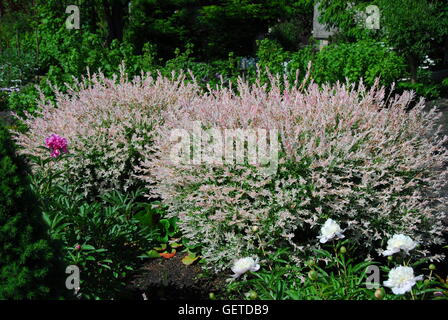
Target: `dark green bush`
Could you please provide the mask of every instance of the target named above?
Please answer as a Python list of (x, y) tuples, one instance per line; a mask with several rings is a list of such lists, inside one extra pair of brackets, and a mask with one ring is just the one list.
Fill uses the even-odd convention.
[[(149, 71), (160, 71), (162, 75), (170, 78), (173, 72), (177, 75), (181, 73), (187, 73), (187, 79), (190, 80), (192, 74), (200, 86), (205, 89), (208, 85), (213, 88), (217, 85), (220, 85), (223, 80), (224, 85), (227, 86), (229, 81), (236, 83), (238, 77), (243, 75), (248, 76), (254, 76), (254, 72), (255, 66), (252, 66), (250, 72), (248, 70), (244, 71), (241, 67), (241, 62), (242, 57), (236, 57), (231, 51), (226, 60), (215, 60), (208, 62), (203, 62), (197, 61), (193, 56), (193, 44), (187, 44), (185, 51), (181, 52), (181, 49), (176, 49), (174, 58), (166, 61), (163, 65), (155, 66)], [(138, 59), (143, 66), (145, 62), (144, 56), (142, 56)]]
[(444, 95), (444, 86), (443, 81), (436, 81), (432, 78), (433, 72), (428, 68), (422, 68), (418, 69), (417, 76), (417, 82), (412, 83), (411, 79), (404, 79), (397, 84), (397, 92), (401, 92), (406, 90), (410, 90), (414, 91), (417, 97), (423, 97), (429, 100), (434, 100), (439, 98)]
[(20, 53), (20, 54), (11, 49), (7, 49), (0, 53), (0, 87), (10, 87), (18, 85), (22, 85), (32, 81), (38, 69), (38, 65), (36, 55), (32, 52)]
[(376, 78), (380, 76), (380, 83), (383, 85), (388, 85), (397, 80), (405, 74), (405, 62), (403, 58), (380, 43), (368, 40), (364, 40), (353, 43), (332, 44), (324, 48), (317, 53), (311, 44), (295, 52), (289, 52), (283, 49), (281, 45), (274, 40), (265, 39), (258, 42), (259, 47), (257, 53), (262, 71), (267, 67), (272, 73), (286, 74), (290, 80), (294, 80), (298, 69), (302, 78), (305, 75), (309, 61), (312, 61), (311, 76), (317, 84), (341, 82), (349, 81), (357, 83), (362, 78), (367, 86), (372, 86)]
[(64, 272), (60, 268), (57, 258), (57, 249), (50, 239), (40, 211), (36, 208), (36, 198), (30, 190), (23, 163), (15, 154), (14, 147), (7, 129), (0, 123), (0, 255), (0, 299), (33, 299), (54, 298), (58, 297), (58, 291), (64, 289)]
[(259, 64), (263, 71), (267, 68), (274, 74), (280, 73), (281, 75), (285, 70), (284, 65), (287, 61), (291, 60), (291, 54), (283, 49), (281, 45), (277, 42), (273, 40), (268, 39), (264, 39), (257, 42), (258, 48), (257, 52), (257, 56), (259, 59)]
[(7, 109), (8, 93), (4, 91), (0, 91), (0, 112), (5, 110)]
[(299, 50), (301, 45), (308, 42), (312, 29), (312, 9), (311, 12), (306, 17), (301, 16), (295, 17), (290, 20), (279, 23), (271, 28), (270, 37), (275, 40), (282, 45), (282, 47), (289, 51), (295, 51)]
[(337, 44), (327, 46), (319, 52), (313, 62), (313, 68), (312, 75), (317, 83), (334, 83), (337, 81), (345, 82), (346, 77), (351, 82), (357, 83), (362, 77), (365, 84), (372, 86), (376, 77), (381, 77), (380, 83), (383, 85), (389, 85), (393, 82), (398, 80), (404, 75), (406, 66), (404, 59), (396, 53), (388, 48), (383, 44), (373, 41), (367, 40), (364, 40), (353, 43)]
[(20, 91), (11, 93), (7, 98), (7, 108), (12, 111), (19, 113), (21, 115), (23, 115), (23, 111), (27, 111), (32, 113), (36, 110), (37, 106), (37, 100), (39, 96), (38, 92), (34, 85), (30, 84), (22, 88)]
[(417, 96), (426, 97), (424, 98), (429, 99), (431, 100), (440, 98), (441, 92), (441, 85), (428, 83), (424, 83), (418, 82), (419, 83), (404, 82), (400, 82), (397, 86), (398, 92), (406, 90), (410, 90), (414, 91)]
[[(63, 255), (66, 265), (76, 265), (80, 271), (80, 289), (76, 293), (77, 297), (83, 299), (109, 299), (117, 297), (123, 292), (127, 279), (137, 268), (141, 262), (139, 257), (143, 255), (154, 246), (155, 231), (138, 220), (135, 216), (145, 214), (148, 209), (148, 204), (142, 202), (141, 191), (131, 192), (124, 194), (117, 191), (112, 191), (92, 201), (88, 199), (74, 186), (65, 186), (54, 183), (53, 179), (59, 172), (50, 171), (46, 173), (34, 175), (32, 184), (36, 193), (40, 195), (42, 209), (45, 220), (50, 227), (50, 233), (53, 239), (58, 240), (64, 245), (64, 251)], [(58, 161), (51, 159), (45, 159), (42, 164), (47, 164), (51, 161)]]

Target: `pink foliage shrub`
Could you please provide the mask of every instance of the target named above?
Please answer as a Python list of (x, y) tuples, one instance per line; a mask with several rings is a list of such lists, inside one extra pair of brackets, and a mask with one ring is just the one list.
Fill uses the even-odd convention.
[[(437, 117), (435, 110), (423, 113), (424, 100), (420, 100), (412, 111), (405, 111), (414, 96), (410, 91), (393, 97), (385, 97), (385, 90), (376, 85), (368, 91), (361, 83), (358, 87), (341, 84), (319, 87), (312, 83), (305, 87), (291, 86), (274, 77), (269, 87), (258, 84), (250, 85), (240, 80), (235, 91), (222, 87), (166, 111), (164, 127), (159, 127), (155, 144), (158, 149), (148, 148), (140, 169), (140, 177), (148, 184), (148, 197), (162, 197), (169, 206), (168, 216), (177, 218), (184, 237), (193, 245), (199, 245), (210, 268), (216, 271), (228, 268), (235, 258), (250, 256), (263, 257), (281, 247), (288, 247), (292, 250), (291, 259), (299, 264), (305, 255), (321, 245), (317, 238), (321, 224), (330, 217), (344, 228), (346, 237), (355, 241), (370, 253), (383, 247), (388, 238), (395, 233), (404, 233), (419, 241), (420, 254), (428, 254), (427, 246), (443, 243), (442, 233), (447, 229), (442, 223), (446, 213), (445, 200), (439, 193), (446, 181), (447, 171), (442, 165), (448, 160), (448, 153), (443, 147), (444, 139), (437, 138), (437, 129), (433, 126)], [(169, 156), (176, 141), (170, 140), (172, 129), (192, 130), (192, 121), (200, 121), (204, 128), (235, 129), (261, 128), (269, 130), (278, 128), (281, 150), (276, 174), (265, 176), (257, 165), (241, 164), (185, 164), (173, 162)]]
[[(62, 157), (59, 161), (50, 164), (64, 171), (63, 183), (77, 184), (86, 195), (99, 195), (111, 190), (127, 190), (138, 185), (139, 181), (134, 175), (134, 166), (139, 163), (143, 146), (151, 144), (155, 128), (163, 123), (162, 111), (169, 106), (188, 99), (197, 93), (196, 85), (185, 83), (183, 76), (173, 80), (162, 77), (155, 78), (148, 74), (137, 77), (131, 81), (123, 74), (108, 80), (102, 74), (90, 76), (82, 81), (78, 81), (68, 93), (62, 94), (55, 89), (57, 103), (53, 104), (41, 96), (40, 111), (24, 120), (29, 129), (26, 133), (18, 133), (15, 140), (22, 148), (21, 153), (44, 157), (48, 157), (48, 153), (41, 149), (46, 138), (53, 134), (65, 137), (70, 147), (70, 157)], [(44, 168), (34, 168), (34, 170), (41, 170)]]

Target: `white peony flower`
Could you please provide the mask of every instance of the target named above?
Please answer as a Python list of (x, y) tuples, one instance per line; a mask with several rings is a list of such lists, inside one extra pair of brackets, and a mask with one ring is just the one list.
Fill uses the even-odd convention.
[(233, 267), (230, 269), (235, 273), (232, 277), (236, 279), (237, 278), (243, 274), (249, 271), (255, 272), (255, 271), (259, 270), (260, 266), (258, 263), (258, 258), (254, 260), (254, 259), (250, 257), (245, 257), (247, 258), (242, 258), (235, 261)]
[(389, 275), (389, 280), (384, 282), (384, 285), (391, 288), (393, 293), (397, 295), (399, 294), (403, 294), (411, 290), (415, 284), (417, 280), (422, 280), (423, 276), (421, 275), (414, 278), (414, 270), (410, 267), (400, 266), (390, 270)]
[(401, 234), (395, 234), (392, 238), (388, 240), (387, 246), (387, 250), (385, 250), (382, 254), (385, 256), (389, 256), (399, 252), (401, 250), (402, 250), (407, 254), (408, 254), (410, 250), (414, 249), (416, 247), (417, 243), (414, 241), (408, 236)]
[(324, 224), (321, 229), (321, 235), (317, 237), (320, 241), (321, 243), (325, 243), (330, 240), (334, 238), (340, 239), (345, 238), (343, 234), (344, 230), (340, 228), (340, 227), (334, 220), (330, 219), (328, 219)]

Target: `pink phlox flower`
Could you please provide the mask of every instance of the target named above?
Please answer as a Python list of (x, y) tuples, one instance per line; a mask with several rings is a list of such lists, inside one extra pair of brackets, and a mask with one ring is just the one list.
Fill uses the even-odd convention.
[(52, 134), (51, 136), (45, 139), (46, 146), (50, 149), (51, 153), (50, 152), (50, 156), (54, 158), (58, 157), (61, 153), (67, 153), (68, 149), (67, 148), (68, 144), (66, 139), (56, 134)]

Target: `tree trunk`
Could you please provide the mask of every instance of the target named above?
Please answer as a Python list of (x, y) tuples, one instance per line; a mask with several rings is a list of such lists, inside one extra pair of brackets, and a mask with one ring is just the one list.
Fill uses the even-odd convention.
[(37, 27), (35, 31), (36, 41), (36, 60), (38, 64), (39, 60), (39, 56), (40, 52), (39, 43), (40, 45), (39, 38), (39, 33)]
[(86, 24), (89, 31), (93, 33), (97, 33), (98, 31), (98, 21), (99, 23), (98, 7), (96, 1), (97, 0), (87, 0), (82, 3), (83, 7), (84, 9), (85, 7), (84, 20), (88, 22)]
[(16, 44), (17, 56), (21, 55), (20, 50), (21, 52), (20, 43), (20, 33), (18, 29), (16, 31), (16, 36), (17, 42)]
[(448, 66), (448, 36), (445, 37), (444, 50), (444, 65), (447, 66)]
[(107, 43), (110, 44), (114, 39), (121, 40), (123, 39), (124, 21), (129, 1), (115, 0), (103, 0), (103, 7), (106, 19), (108, 26), (108, 30)]
[(417, 60), (414, 56), (409, 55), (407, 58), (410, 74), (411, 72), (411, 83), (414, 84), (417, 82)]

